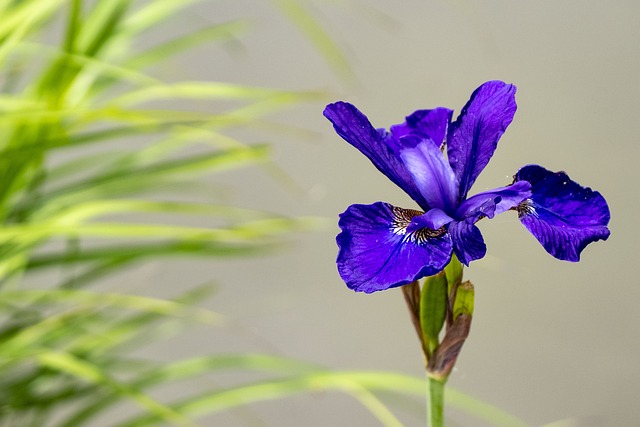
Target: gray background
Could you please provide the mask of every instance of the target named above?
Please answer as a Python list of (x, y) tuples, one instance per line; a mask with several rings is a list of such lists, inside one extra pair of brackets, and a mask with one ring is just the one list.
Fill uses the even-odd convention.
[[(640, 290), (634, 268), (638, 263), (638, 144), (640, 101), (640, 3), (633, 1), (447, 1), (441, 0), (308, 2), (318, 19), (348, 56), (358, 83), (343, 83), (295, 26), (267, 1), (205, 1), (175, 23), (183, 28), (242, 18), (251, 21), (252, 29), (234, 46), (211, 45), (181, 56), (170, 69), (156, 71), (166, 79), (215, 80), (288, 89), (326, 89), (327, 102), (340, 99), (353, 102), (380, 128), (399, 122), (415, 109), (447, 106), (459, 112), (473, 90), (485, 80), (501, 79), (518, 85), (516, 117), (471, 193), (505, 185), (522, 164), (537, 163), (554, 170), (566, 170), (574, 180), (597, 189), (607, 198), (612, 214), (610, 239), (587, 247), (580, 263), (572, 264), (552, 259), (510, 213), (480, 224), (489, 254), (464, 271), (476, 286), (476, 308), (472, 331), (448, 385), (488, 401), (536, 426), (567, 418), (582, 426), (640, 426), (639, 304)], [(146, 353), (173, 359), (190, 355), (236, 351), (269, 351), (342, 369), (376, 369), (400, 371), (420, 377), (423, 372), (421, 356), (399, 289), (368, 295), (349, 292), (334, 269), (336, 224), (302, 236), (286, 251), (266, 258), (217, 262), (194, 260), (147, 264), (134, 270), (126, 280), (162, 296), (174, 295), (201, 281), (216, 280), (220, 289), (205, 305), (238, 320), (234, 326), (212, 331), (201, 328)], [(349, 204), (385, 201), (408, 208), (414, 203), (382, 175), (361, 154), (337, 137), (321, 114), (324, 103), (317, 101), (271, 117), (273, 121), (313, 132), (236, 132), (247, 142), (273, 142), (276, 162), (296, 181), (302, 191), (290, 190), (256, 167), (222, 176), (229, 203), (295, 215), (317, 215), (334, 220)], [(338, 394), (321, 394), (253, 405), (251, 409), (204, 419), (203, 425), (374, 426), (373, 418), (352, 399)], [(461, 425), (480, 425), (455, 411), (448, 412)], [(189, 388), (206, 387), (211, 379), (204, 378)], [(408, 417), (407, 425), (424, 425), (417, 418)]]

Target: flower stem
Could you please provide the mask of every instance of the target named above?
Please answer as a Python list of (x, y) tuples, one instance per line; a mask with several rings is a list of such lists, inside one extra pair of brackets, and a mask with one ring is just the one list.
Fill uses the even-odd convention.
[(427, 417), (428, 420), (427, 427), (444, 427), (444, 401), (445, 381), (428, 375), (427, 412), (428, 412)]

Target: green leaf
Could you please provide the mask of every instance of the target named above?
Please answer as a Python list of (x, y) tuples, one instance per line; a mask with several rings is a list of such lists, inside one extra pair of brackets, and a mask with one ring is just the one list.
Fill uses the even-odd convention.
[[(306, 392), (329, 391), (340, 391), (350, 395), (356, 395), (360, 390), (396, 392), (424, 398), (426, 381), (405, 375), (385, 372), (333, 372), (321, 371), (316, 373), (297, 375), (288, 378), (271, 380), (258, 383), (253, 383), (184, 399), (171, 406), (184, 415), (195, 416), (206, 413), (213, 414), (251, 403), (287, 397)], [(466, 395), (458, 390), (448, 387), (445, 396), (446, 403), (497, 426), (506, 427), (526, 427), (525, 423), (497, 408)], [(141, 427), (155, 424), (158, 420), (153, 415), (137, 417), (119, 424), (116, 427)]]
[[(235, 354), (199, 357), (160, 366), (143, 373), (135, 375), (135, 379), (131, 381), (132, 386), (141, 390), (163, 384), (168, 384), (218, 372), (242, 371), (240, 372), (257, 371), (279, 374), (303, 374), (325, 369), (318, 365), (280, 357), (260, 354), (244, 353), (246, 354)], [(121, 395), (113, 394), (105, 397), (97, 397), (76, 412), (71, 414), (62, 424), (66, 427), (78, 427), (85, 424), (91, 419), (123, 399)]]
[(458, 316), (462, 314), (466, 314), (473, 317), (474, 305), (474, 297), (475, 293), (473, 284), (469, 281), (465, 281), (457, 289), (455, 301), (453, 305), (453, 317), (454, 321)]
[(140, 213), (145, 214), (151, 213), (162, 214), (166, 217), (176, 214), (187, 214), (196, 216), (224, 218), (234, 223), (240, 223), (255, 220), (265, 220), (276, 216), (267, 212), (221, 205), (198, 203), (125, 199), (112, 199), (110, 200), (97, 200), (68, 205), (56, 206), (52, 203), (40, 211), (40, 215), (47, 218), (53, 223), (62, 224), (82, 223), (89, 219), (105, 216), (112, 218), (114, 214)]
[[(127, 263), (131, 263), (150, 258), (157, 259), (168, 256), (173, 257), (185, 256), (190, 258), (199, 257), (228, 257), (249, 256), (267, 253), (278, 246), (269, 243), (261, 244), (251, 242), (247, 244), (228, 244), (213, 242), (181, 241), (168, 243), (156, 243), (144, 245), (137, 244), (123, 245), (110, 245), (104, 248), (92, 248), (70, 253), (64, 252), (39, 254), (30, 258), (26, 268), (32, 270), (63, 265), (69, 266), (97, 262), (115, 263), (120, 266)], [(107, 267), (101, 263), (100, 269)]]
[(193, 32), (153, 47), (140, 54), (136, 55), (126, 62), (127, 67), (134, 69), (142, 69), (175, 55), (192, 48), (200, 44), (217, 40), (232, 39), (247, 28), (247, 24), (242, 21), (235, 21), (226, 23), (213, 25)]
[(71, 2), (69, 14), (64, 45), (64, 51), (70, 53), (74, 53), (76, 50), (76, 44), (77, 36), (81, 28), (82, 0), (72, 0)]
[(34, 29), (38, 29), (43, 20), (47, 18), (61, 6), (66, 0), (26, 0), (18, 3), (16, 6), (2, 10), (2, 19), (0, 22), (0, 39), (10, 38), (15, 34), (26, 34)]
[[(0, 332), (3, 344), (0, 350), (0, 372), (5, 371), (11, 366), (33, 357), (42, 351), (42, 346), (53, 346), (77, 351), (81, 350), (86, 353), (88, 340), (96, 343), (103, 342), (106, 346), (102, 352), (98, 346), (96, 357), (102, 357), (106, 350), (122, 343), (122, 337), (135, 336), (148, 321), (169, 316), (178, 319), (189, 320), (211, 325), (219, 325), (225, 318), (212, 311), (188, 306), (183, 303), (130, 295), (107, 293), (98, 293), (67, 289), (69, 290), (37, 290), (3, 291), (3, 302), (5, 306), (10, 304), (19, 308), (2, 309), (12, 314), (17, 320), (24, 317), (27, 322), (19, 325), (17, 331), (7, 327)], [(124, 314), (128, 311), (146, 313), (154, 316), (134, 317), (113, 323), (117, 318), (114, 313)], [(25, 318), (25, 313), (34, 312), (35, 319)], [(43, 309), (48, 311), (45, 317), (38, 315)], [(100, 335), (95, 335), (99, 330), (104, 330)], [(55, 306), (57, 313), (50, 313)]]
[(155, 0), (152, 2), (146, 3), (140, 8), (134, 11), (125, 18), (121, 30), (122, 35), (130, 38), (142, 32), (160, 24), (164, 21), (170, 20), (178, 14), (180, 10), (185, 8), (194, 3), (202, 0), (184, 0), (180, 1), (170, 0)]
[(449, 263), (446, 267), (444, 271), (447, 279), (448, 287), (448, 295), (451, 295), (452, 289), (454, 289), (462, 283), (463, 271), (463, 266), (460, 262), (454, 252)]
[(137, 187), (143, 189), (154, 187), (154, 182), (161, 178), (165, 178), (171, 175), (188, 174), (205, 171), (211, 173), (223, 171), (259, 162), (265, 161), (270, 153), (267, 146), (255, 146), (246, 148), (233, 149), (207, 153), (155, 163), (145, 167), (135, 169), (126, 174), (121, 170), (109, 171), (103, 174), (96, 176), (55, 189), (50, 190), (38, 203), (50, 202), (60, 203), (66, 205), (94, 199), (104, 195), (110, 196), (119, 192), (123, 193)]
[[(83, 305), (97, 311), (101, 307), (116, 307), (139, 311), (156, 313), (166, 316), (186, 316), (198, 321), (210, 324), (219, 324), (223, 318), (220, 314), (207, 310), (187, 306), (173, 301), (147, 297), (114, 293), (102, 293), (86, 291), (53, 289), (46, 290), (18, 290), (2, 292), (2, 298), (7, 302), (15, 304), (27, 304), (36, 301), (40, 304), (49, 303), (47, 302)], [(60, 315), (68, 317), (69, 313), (64, 313)], [(52, 322), (45, 320), (43, 324), (49, 324)]]
[(149, 396), (134, 388), (122, 383), (111, 377), (99, 367), (86, 361), (81, 360), (70, 354), (61, 352), (41, 352), (36, 355), (36, 359), (42, 365), (82, 379), (90, 383), (111, 389), (115, 392), (125, 396), (134, 401), (160, 421), (168, 422), (177, 425), (185, 427), (196, 427), (197, 425), (180, 413), (158, 402)]
[[(220, 359), (206, 363), (163, 365), (130, 357), (130, 352), (145, 343), (160, 340), (184, 327), (187, 319), (219, 325), (219, 315), (174, 301), (158, 301), (142, 297), (80, 290), (104, 275), (114, 274), (137, 261), (165, 256), (234, 256), (261, 253), (282, 243), (282, 235), (317, 225), (316, 218), (289, 219), (270, 213), (188, 203), (150, 201), (152, 197), (170, 197), (169, 191), (180, 188), (180, 198), (190, 198), (205, 185), (202, 176), (268, 161), (268, 147), (245, 144), (222, 132), (234, 126), (259, 130), (262, 139), (282, 131), (283, 127), (265, 120), (263, 116), (308, 100), (319, 100), (319, 93), (301, 93), (218, 82), (165, 82), (139, 71), (143, 66), (162, 66), (162, 61), (206, 41), (234, 38), (244, 27), (240, 21), (192, 30), (142, 52), (139, 35), (149, 30), (163, 31), (192, 0), (114, 1), (52, 0), (0, 0), (0, 65), (2, 78), (0, 101), (0, 174), (4, 177), (0, 192), (0, 358), (0, 422), (29, 427), (48, 425), (59, 415), (90, 403), (127, 400), (136, 402), (159, 423), (193, 425), (186, 416), (151, 398), (154, 386), (168, 384), (192, 374), (230, 371), (234, 366)], [(352, 394), (389, 426), (398, 427), (397, 421), (373, 393), (355, 386)], [(37, 289), (24, 288), (22, 277), (45, 267), (57, 268), (55, 275), (37, 276)], [(280, 371), (264, 367), (261, 371), (286, 375), (304, 373), (289, 361)], [(187, 108), (162, 107), (175, 98), (201, 104)], [(186, 227), (182, 219), (197, 217), (206, 227)], [(207, 184), (207, 201), (216, 189)], [(183, 19), (191, 26), (192, 17), (185, 14)], [(110, 145), (124, 138), (128, 144)], [(154, 224), (148, 224), (148, 214), (153, 214)], [(236, 369), (251, 369), (248, 363)]]
[(298, 97), (302, 94), (262, 88), (218, 82), (181, 82), (179, 83), (151, 86), (128, 92), (111, 100), (108, 104), (122, 108), (126, 108), (147, 102), (168, 99), (179, 99), (183, 98), (192, 99), (249, 100), (283, 97)]
[(78, 38), (77, 45), (79, 50), (88, 56), (96, 56), (106, 43), (108, 43), (117, 33), (119, 27), (131, 3), (131, 0), (112, 0), (105, 2), (98, 2), (89, 15), (85, 19), (81, 35)]
[[(114, 79), (113, 83), (129, 83), (138, 86), (156, 85), (162, 83), (161, 81), (125, 65), (115, 63), (96, 57), (88, 56), (81, 52), (72, 52), (64, 50), (58, 47), (32, 42), (23, 42), (16, 46), (16, 51), (22, 55), (29, 57), (36, 55), (44, 57), (53, 62), (61, 61), (65, 64), (72, 63), (79, 67), (76, 71), (75, 79), (80, 80), (84, 79), (88, 77), (80, 73), (91, 74), (91, 82), (98, 77)], [(68, 42), (70, 43), (75, 42), (75, 40)], [(77, 81), (74, 84), (78, 85)]]
[(157, 239), (181, 239), (204, 242), (242, 243), (254, 240), (265, 239), (289, 231), (298, 231), (307, 229), (317, 223), (313, 218), (303, 219), (270, 218), (265, 220), (255, 221), (231, 228), (212, 228), (181, 226), (137, 224), (110, 222), (83, 224), (61, 224), (43, 223), (39, 225), (30, 225), (6, 227), (0, 230), (0, 243), (6, 242), (27, 243), (55, 236), (74, 237), (103, 237), (107, 238), (122, 237)]
[(445, 268), (444, 272), (447, 278), (447, 283), (448, 307), (446, 319), (447, 323), (447, 328), (450, 328), (454, 322), (454, 312), (453, 307), (458, 289), (462, 282), (463, 274), (463, 266), (460, 262), (455, 254), (452, 254), (452, 257), (449, 263)]
[(435, 275), (427, 277), (424, 282), (421, 294), (420, 311), (420, 322), (426, 347), (425, 351), (428, 359), (438, 346), (439, 342), (439, 335), (444, 324), (447, 308), (447, 280), (443, 271)]

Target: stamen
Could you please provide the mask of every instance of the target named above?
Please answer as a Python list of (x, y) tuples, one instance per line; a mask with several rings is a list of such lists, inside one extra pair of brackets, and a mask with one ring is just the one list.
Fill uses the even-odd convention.
[(525, 216), (533, 214), (533, 215), (537, 215), (537, 214), (534, 207), (533, 208), (532, 202), (530, 199), (526, 199), (516, 206), (515, 210), (517, 211), (519, 219)]
[(392, 222), (393, 231), (398, 234), (406, 234), (406, 231), (412, 220), (415, 217), (423, 214), (423, 212), (417, 210), (409, 209), (405, 209), (397, 207), (393, 207), (392, 211), (393, 211), (394, 218)]
[(420, 211), (411, 209), (405, 209), (397, 207), (392, 207), (394, 218), (392, 222), (392, 231), (397, 234), (404, 235), (408, 235), (405, 237), (413, 243), (419, 244), (427, 242), (430, 239), (440, 237), (446, 233), (446, 228), (443, 226), (436, 230), (425, 227), (421, 228), (410, 233), (407, 233), (407, 228), (411, 223), (413, 218), (424, 213)]
[(445, 226), (443, 226), (436, 230), (434, 230), (426, 227), (419, 229), (414, 232), (410, 234), (411, 238), (414, 243), (422, 243), (426, 242), (430, 239), (439, 237), (445, 234), (446, 232)]

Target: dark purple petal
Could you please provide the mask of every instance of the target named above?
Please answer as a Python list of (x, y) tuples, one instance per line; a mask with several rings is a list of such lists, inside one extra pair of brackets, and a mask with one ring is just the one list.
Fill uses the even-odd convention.
[(400, 157), (405, 165), (417, 187), (430, 208), (439, 208), (451, 216), (455, 211), (457, 192), (457, 181), (444, 155), (438, 147), (429, 140), (423, 140), (417, 143), (418, 137), (410, 134), (400, 139), (404, 141), (412, 140), (415, 142), (407, 142), (406, 146), (413, 145), (413, 148), (406, 148), (400, 151)]
[(434, 142), (436, 146), (440, 147), (443, 143), (450, 123), (453, 111), (442, 107), (429, 110), (419, 110), (406, 117), (405, 123), (391, 126), (390, 130), (393, 137), (397, 142), (402, 137), (406, 135), (415, 135), (421, 137), (421, 139), (428, 139)]
[(449, 224), (448, 232), (451, 237), (455, 254), (461, 262), (468, 266), (471, 261), (484, 257), (486, 253), (486, 246), (479, 229), (474, 224), (473, 220), (464, 220), (462, 221), (454, 221)]
[(337, 260), (338, 271), (350, 289), (370, 293), (410, 283), (422, 277), (432, 275), (442, 270), (450, 260), (452, 252), (451, 240), (445, 232), (423, 229), (410, 233), (406, 230), (413, 218), (422, 214), (422, 212), (398, 208), (383, 202), (378, 202), (371, 205), (353, 205), (340, 215), (339, 226), (342, 231), (336, 238), (339, 249)]
[(520, 220), (550, 254), (559, 259), (576, 262), (580, 260), (580, 253), (589, 243), (599, 240), (606, 240), (611, 232), (607, 227), (610, 217), (609, 207), (602, 195), (573, 181), (563, 172), (552, 172), (538, 165), (528, 165), (519, 170), (515, 176), (515, 180), (526, 180), (532, 184), (532, 196), (517, 206)]
[(515, 207), (523, 201), (531, 196), (531, 184), (526, 181), (518, 181), (511, 185), (480, 193), (471, 197), (463, 202), (459, 207), (456, 213), (456, 219), (471, 218), (475, 221), (482, 216), (492, 218), (496, 215), (504, 212)]
[(484, 257), (486, 253), (486, 246), (480, 231), (474, 224), (479, 219), (484, 216), (491, 218), (517, 206), (524, 200), (531, 196), (531, 184), (526, 181), (518, 181), (511, 185), (480, 193), (464, 201), (457, 210), (456, 217), (459, 221), (454, 221), (449, 224), (448, 230), (454, 246), (454, 251), (459, 260), (468, 266), (471, 261)]
[(464, 200), (469, 190), (494, 153), (499, 139), (513, 119), (516, 109), (515, 96), (516, 86), (499, 81), (488, 81), (476, 89), (456, 120), (449, 128), (447, 140), (447, 152), (450, 164), (459, 182), (459, 201)]
[(337, 102), (326, 106), (323, 115), (332, 122), (335, 130), (343, 139), (363, 153), (377, 168), (381, 172), (402, 189), (424, 209), (429, 207), (418, 189), (407, 169), (393, 149), (385, 143), (386, 134), (384, 130), (375, 130), (365, 115), (360, 112), (355, 106), (344, 102)]

